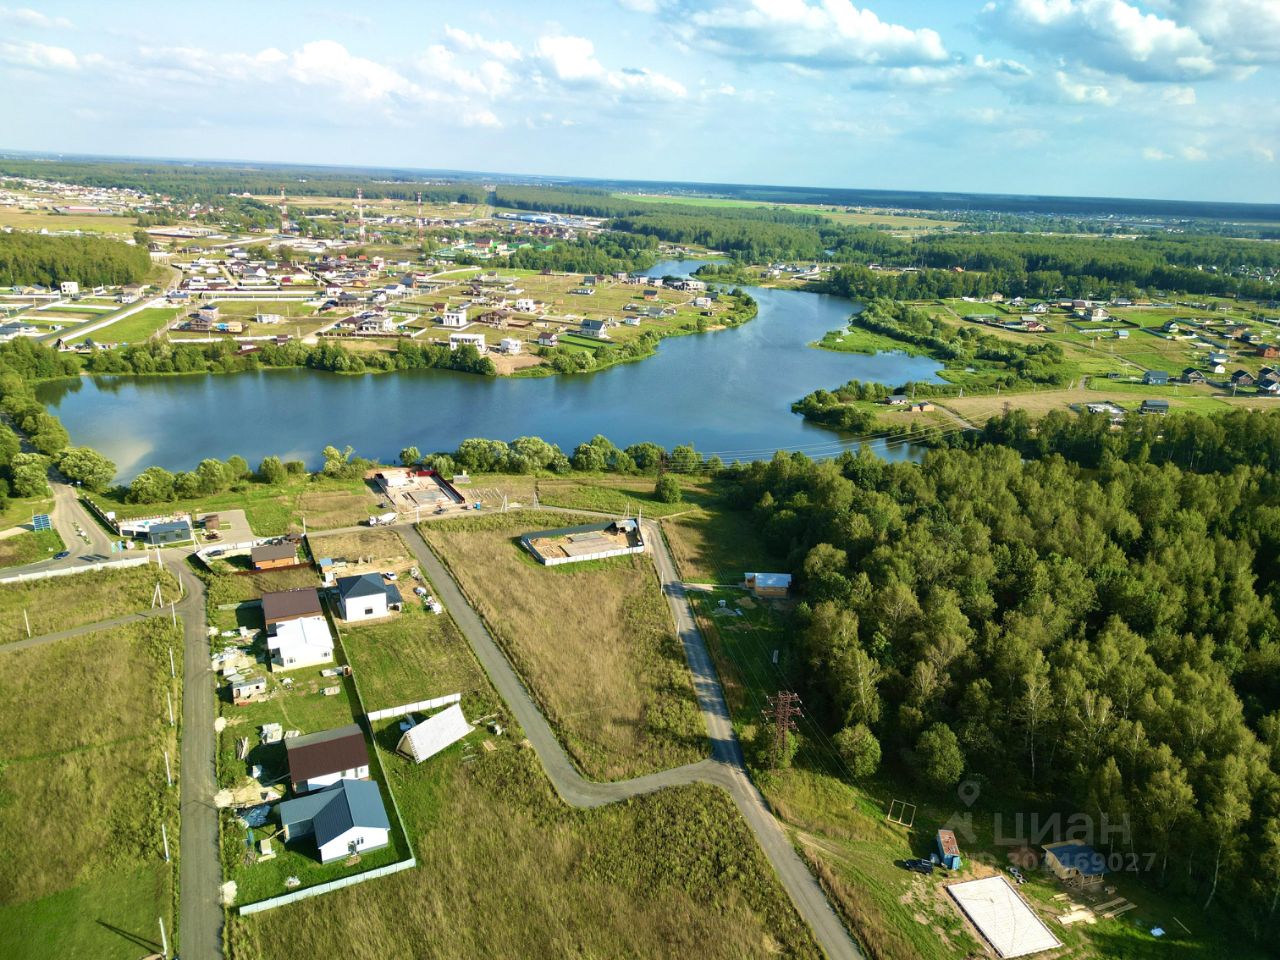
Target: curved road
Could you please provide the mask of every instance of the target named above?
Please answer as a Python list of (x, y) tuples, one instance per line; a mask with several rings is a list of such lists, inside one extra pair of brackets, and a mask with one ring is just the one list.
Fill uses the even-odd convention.
[(574, 807), (596, 807), (667, 787), (700, 782), (717, 785), (727, 790), (750, 827), (801, 916), (830, 960), (861, 960), (862, 955), (748, 775), (712, 659), (695, 624), (691, 607), (658, 526), (645, 520), (646, 539), (686, 655), (712, 747), (711, 759), (621, 782), (599, 783), (585, 779), (575, 768), (529, 692), (464, 595), (456, 581), (413, 525), (399, 523), (415, 556), (536, 751), (558, 794)]

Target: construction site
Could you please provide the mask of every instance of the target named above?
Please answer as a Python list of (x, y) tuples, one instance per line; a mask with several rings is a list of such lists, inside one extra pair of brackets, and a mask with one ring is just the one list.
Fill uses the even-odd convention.
[(641, 553), (646, 549), (640, 524), (637, 519), (621, 519), (603, 523), (532, 532), (521, 537), (521, 544), (542, 564), (549, 566)]
[(460, 491), (449, 481), (431, 469), (382, 469), (369, 477), (383, 497), (388, 509), (400, 514), (418, 515), (422, 513), (441, 514), (448, 511), (465, 510), (472, 507), (465, 494)]

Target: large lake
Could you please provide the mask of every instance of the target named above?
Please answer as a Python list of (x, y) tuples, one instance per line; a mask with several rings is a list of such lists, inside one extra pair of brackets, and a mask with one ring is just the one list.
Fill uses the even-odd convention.
[[(171, 469), (191, 469), (201, 458), (241, 455), (254, 464), (269, 453), (317, 464), (324, 445), (351, 446), (364, 456), (395, 460), (401, 448), (412, 444), (425, 451), (452, 450), (466, 437), (506, 439), (535, 434), (568, 450), (599, 432), (620, 446), (647, 440), (669, 447), (692, 442), (699, 451), (729, 460), (768, 457), (777, 449), (800, 449), (818, 456), (856, 444), (791, 413), (790, 403), (819, 387), (833, 387), (852, 378), (890, 383), (935, 379), (940, 365), (927, 358), (887, 352), (872, 356), (815, 350), (806, 345), (844, 323), (857, 306), (847, 299), (805, 292), (752, 288), (759, 305), (759, 316), (738, 328), (663, 340), (655, 356), (592, 374), (529, 379), (493, 378), (431, 370), (355, 376), (289, 369), (226, 375), (85, 378), (41, 384), (36, 395), (61, 418), (75, 443), (93, 446), (115, 460), (125, 481), (152, 463)], [(653, 267), (652, 276), (685, 274), (701, 264), (697, 261), (667, 261)], [(869, 444), (885, 457), (910, 457), (910, 447), (877, 441)]]

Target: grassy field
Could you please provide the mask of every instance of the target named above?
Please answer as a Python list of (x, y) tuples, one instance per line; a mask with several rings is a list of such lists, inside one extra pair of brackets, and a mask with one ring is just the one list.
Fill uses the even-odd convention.
[(247, 481), (223, 493), (162, 504), (133, 504), (107, 493), (94, 498), (104, 510), (113, 510), (123, 519), (152, 515), (160, 511), (201, 513), (242, 508), (254, 533), (259, 536), (273, 536), (301, 529), (304, 516), (309, 529), (352, 525), (368, 517), (377, 501), (363, 480), (333, 480), (292, 474), (283, 484), (275, 485)]
[(20, 210), (0, 206), (0, 227), (11, 227), (15, 229), (37, 231), (45, 229), (51, 232), (80, 230), (86, 232), (129, 235), (138, 228), (136, 218), (129, 217), (59, 214), (50, 211)]
[[(0, 885), (0, 954), (7, 958), (96, 957), (130, 960), (159, 947), (157, 917), (163, 916), (172, 935), (178, 829), (177, 789), (166, 789), (162, 749), (167, 749), (177, 778), (177, 731), (167, 725), (166, 691), (180, 704), (180, 679), (170, 679), (168, 652), (171, 648), (181, 677), (182, 636), (167, 620), (159, 619), (3, 655), (6, 683), (0, 753), (0, 850), (6, 854), (7, 883)], [(164, 864), (159, 824), (166, 822), (174, 862)]]
[(82, 342), (86, 339), (91, 338), (98, 342), (131, 343), (143, 341), (157, 331), (165, 328), (179, 313), (178, 308), (148, 308), (140, 311), (84, 337), (76, 338), (75, 342)]
[(165, 602), (177, 599), (180, 593), (174, 575), (151, 564), (118, 570), (108, 570), (0, 585), (0, 644), (24, 639), (27, 635), (24, 619), (25, 609), (33, 637), (143, 611), (150, 607), (155, 586), (159, 581)]
[(813, 213), (839, 223), (851, 225), (876, 225), (887, 226), (903, 232), (946, 229), (958, 226), (958, 222), (911, 215), (899, 215), (856, 208), (825, 205), (801, 204), (781, 204), (741, 199), (644, 194), (614, 194), (620, 198), (654, 203), (729, 208), (752, 207), (776, 207), (800, 213)]
[(359, 668), (358, 682), (368, 709), (375, 710), (461, 692), (468, 717), (486, 716), (499, 707), (483, 673), (468, 652), (466, 645), (451, 617), (427, 612), (409, 596), (402, 614), (370, 625), (342, 626), (342, 642), (349, 660)]
[(521, 511), (422, 525), (425, 537), (440, 553), (518, 669), (574, 759), (594, 779), (618, 779), (667, 768), (698, 759), (706, 754), (703, 727), (679, 641), (674, 633), (649, 556), (631, 556), (554, 568), (540, 566), (517, 545), (516, 537), (530, 530), (571, 525), (576, 521), (571, 515)]
[(45, 530), (27, 532), (0, 539), (0, 568), (19, 566), (47, 558), (65, 548), (61, 538), (55, 530)]
[(527, 748), (450, 619), (408, 611), (397, 620), (343, 631), (344, 647), (366, 702), (402, 702), (432, 693), (462, 691), (468, 718), (492, 703), (505, 730), (499, 737), (484, 729), (421, 765), (412, 765), (392, 753), (400, 733), (394, 719), (378, 724), (376, 734), (388, 782), (393, 789), (420, 865), (417, 869), (253, 917), (230, 917), (228, 933), (231, 960), (259, 960), (338, 951), (357, 960), (379, 960), (387, 956), (551, 958), (695, 955), (718, 960), (747, 957), (816, 958), (819, 953), (729, 799), (714, 788), (688, 787), (590, 811), (569, 810), (555, 796), (534, 753)]

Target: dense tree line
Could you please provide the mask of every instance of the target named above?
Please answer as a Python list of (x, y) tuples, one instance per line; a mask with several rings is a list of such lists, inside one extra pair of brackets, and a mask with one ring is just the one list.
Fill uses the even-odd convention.
[(84, 368), (94, 374), (146, 374), (208, 372), (225, 373), (253, 370), (263, 367), (303, 367), (331, 372), (350, 373), (436, 368), (493, 376), (496, 370), (491, 360), (468, 344), (451, 351), (449, 346), (406, 339), (397, 340), (393, 351), (354, 352), (333, 339), (310, 346), (294, 339), (281, 344), (266, 342), (252, 353), (240, 354), (236, 343), (229, 339), (210, 344), (185, 343), (162, 338), (149, 340), (117, 349), (96, 351), (85, 356)]
[[(1065, 385), (1070, 377), (1061, 369), (1065, 356), (1061, 346), (1051, 341), (1028, 340), (1024, 343), (997, 337), (975, 325), (957, 326), (937, 319), (925, 311), (908, 304), (885, 299), (876, 299), (851, 318), (850, 324), (920, 349), (952, 368), (970, 368), (991, 386), (1012, 387), (1032, 385)], [(931, 384), (916, 384), (917, 392), (931, 388)]]
[(185, 199), (224, 197), (235, 192), (269, 196), (277, 195), (283, 184), (290, 196), (327, 196), (354, 197), (358, 186), (367, 198), (413, 200), (420, 191), (425, 201), (485, 203), (488, 195), (480, 181), (421, 181), (421, 175), (406, 171), (382, 170), (353, 171), (327, 167), (246, 165), (150, 161), (128, 162), (40, 161), (0, 158), (0, 172), (10, 176), (62, 181), (93, 186), (131, 189)]
[(1054, 411), (1034, 423), (1024, 410), (1015, 409), (987, 420), (978, 441), (1014, 447), (1029, 456), (1060, 455), (1084, 467), (1095, 468), (1117, 459), (1132, 463), (1174, 464), (1189, 471), (1227, 473), (1239, 467), (1257, 467), (1280, 476), (1280, 417), (1271, 413), (1237, 408), (1208, 418), (1178, 412), (1165, 417), (1128, 417), (1118, 429), (1112, 426), (1109, 415)]
[(967, 296), (984, 297), (994, 292), (1031, 298), (1135, 296), (1171, 292), (1198, 294), (1230, 294), (1258, 298), (1275, 297), (1275, 286), (1257, 275), (1280, 269), (1280, 249), (1268, 244), (1206, 236), (1148, 237), (1137, 240), (1006, 234), (945, 234), (922, 238), (903, 250), (888, 253), (881, 259), (885, 265), (922, 268), (903, 273), (879, 271), (857, 263), (836, 270), (827, 285), (831, 292), (861, 298), (926, 299)]
[(511, 268), (532, 270), (549, 270), (562, 272), (609, 274), (624, 271), (629, 272), (646, 270), (657, 261), (658, 244), (655, 238), (611, 231), (592, 236), (584, 236), (571, 241), (554, 243), (547, 249), (523, 247), (510, 254), (506, 262)]
[(27, 285), (56, 285), (62, 281), (76, 281), (82, 284), (123, 284), (141, 282), (152, 267), (147, 247), (131, 245), (115, 240), (95, 237), (53, 236), (15, 231), (0, 234), (0, 286)]
[(879, 383), (852, 380), (833, 391), (817, 389), (792, 405), (793, 412), (801, 414), (806, 419), (849, 433), (868, 434), (874, 430), (878, 419), (875, 411), (849, 405), (857, 401), (877, 401), (889, 396), (889, 388)]
[[(1132, 835), (1093, 838), (1103, 852), (1154, 854), (1140, 861), (1150, 878), (1209, 901), (1231, 904), (1257, 930), (1273, 912), (1280, 880), (1280, 629), (1275, 555), (1280, 536), (1280, 479), (1264, 464), (1193, 473), (1172, 464), (1107, 459), (1090, 471), (1054, 455), (1025, 460), (1015, 448), (991, 444), (976, 449), (931, 451), (921, 464), (887, 464), (866, 453), (817, 464), (798, 454), (724, 470), (720, 481), (738, 505), (753, 510), (770, 545), (789, 558), (804, 594), (795, 622), (808, 713), (853, 742), (868, 733), (927, 787), (949, 789), (962, 774), (1000, 784), (1000, 806), (1028, 805), (1130, 822)], [(1198, 419), (1185, 430), (1217, 432), (1212, 421)]]

